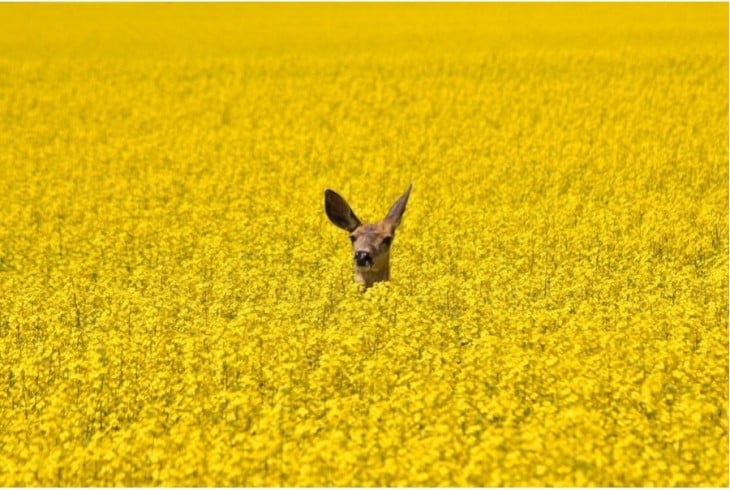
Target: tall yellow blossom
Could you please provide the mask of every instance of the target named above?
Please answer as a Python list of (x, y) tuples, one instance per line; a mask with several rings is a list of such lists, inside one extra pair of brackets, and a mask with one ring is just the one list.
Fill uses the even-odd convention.
[[(501, 486), (728, 486), (728, 4), (127, 5), (0, 5), (0, 484), (4, 486)], [(324, 215), (322, 191), (328, 186), (343, 193), (362, 219), (378, 220), (410, 181), (415, 187), (392, 251), (392, 280), (364, 292), (352, 282), (349, 242)]]

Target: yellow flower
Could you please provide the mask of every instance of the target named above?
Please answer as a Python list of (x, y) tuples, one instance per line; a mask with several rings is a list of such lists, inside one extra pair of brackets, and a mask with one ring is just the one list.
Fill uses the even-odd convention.
[[(728, 293), (727, 4), (696, 4), (160, 5), (1, 4), (0, 11), (0, 484), (6, 486), (727, 486), (727, 343)], [(342, 191), (362, 220), (378, 221), (409, 182), (415, 186), (391, 249), (391, 280), (366, 290), (353, 282), (350, 242), (324, 215), (323, 189)]]

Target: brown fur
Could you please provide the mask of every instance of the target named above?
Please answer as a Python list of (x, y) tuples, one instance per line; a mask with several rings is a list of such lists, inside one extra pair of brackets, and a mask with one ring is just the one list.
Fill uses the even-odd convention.
[(355, 281), (370, 287), (376, 282), (390, 280), (390, 250), (392, 241), (405, 209), (412, 186), (411, 184), (405, 194), (398, 199), (383, 220), (375, 223), (363, 223), (359, 220), (345, 200), (335, 192), (329, 189), (325, 190), (325, 210), (330, 220), (337, 226), (349, 232), (352, 243), (353, 258), (357, 252), (368, 254), (373, 262), (365, 266), (354, 265)]

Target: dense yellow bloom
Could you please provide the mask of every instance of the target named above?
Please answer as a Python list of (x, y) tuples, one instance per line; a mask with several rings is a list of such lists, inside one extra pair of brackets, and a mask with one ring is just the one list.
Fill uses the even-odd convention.
[[(121, 485), (344, 485), (568, 485), (728, 485), (728, 4), (454, 5), (27, 5), (0, 6), (0, 485), (88, 486)], [(324, 215), (322, 191), (328, 186), (342, 193), (362, 219), (379, 220), (411, 181), (415, 185), (392, 251), (392, 280), (364, 292), (352, 282), (349, 241)]]

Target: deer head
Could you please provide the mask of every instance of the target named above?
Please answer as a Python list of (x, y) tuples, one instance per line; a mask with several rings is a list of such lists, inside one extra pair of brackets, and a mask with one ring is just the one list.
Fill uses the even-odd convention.
[(352, 243), (355, 278), (356, 282), (364, 283), (366, 287), (370, 287), (373, 283), (389, 279), (390, 263), (390, 248), (397, 228), (405, 211), (412, 185), (408, 189), (393, 205), (384, 219), (375, 223), (362, 223), (345, 200), (339, 194), (329, 189), (325, 190), (325, 211), (332, 223), (348, 232)]

